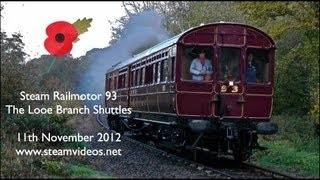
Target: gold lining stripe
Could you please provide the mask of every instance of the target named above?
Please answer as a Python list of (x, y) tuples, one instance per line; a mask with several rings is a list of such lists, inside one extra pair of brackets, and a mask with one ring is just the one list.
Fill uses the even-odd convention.
[(165, 92), (161, 92), (147, 93), (135, 94), (131, 94), (129, 95), (133, 97), (140, 96), (155, 95), (160, 94), (167, 94), (174, 93), (174, 91), (167, 91)]
[(271, 97), (274, 95), (272, 94), (244, 94), (247, 96), (251, 96), (264, 97)]
[(177, 94), (205, 94), (212, 95), (212, 92), (201, 92), (187, 91), (177, 91)]
[(155, 114), (159, 114), (160, 113), (162, 115), (166, 115), (177, 116), (177, 114), (171, 113), (159, 112), (155, 112), (151, 111), (153, 112), (149, 111), (144, 111), (132, 110), (132, 112), (139, 113), (146, 113)]

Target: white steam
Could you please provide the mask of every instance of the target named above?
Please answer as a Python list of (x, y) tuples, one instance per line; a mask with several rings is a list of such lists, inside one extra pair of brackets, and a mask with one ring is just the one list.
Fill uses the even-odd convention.
[[(105, 84), (105, 74), (107, 70), (118, 62), (131, 58), (134, 52), (142, 48), (147, 46), (154, 45), (165, 40), (169, 38), (168, 33), (164, 29), (162, 25), (161, 18), (155, 11), (145, 11), (141, 13), (131, 17), (125, 27), (124, 32), (124, 36), (119, 40), (112, 46), (101, 49), (87, 57), (90, 65), (88, 69), (82, 74), (82, 78), (78, 89), (81, 93), (100, 94), (104, 94)], [(101, 105), (103, 104), (103, 100), (99, 102), (86, 102), (87, 105), (99, 104)]]

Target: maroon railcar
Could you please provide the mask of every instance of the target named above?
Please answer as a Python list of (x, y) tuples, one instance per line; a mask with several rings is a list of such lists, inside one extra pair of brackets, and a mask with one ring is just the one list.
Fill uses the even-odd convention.
[[(242, 24), (232, 23), (214, 23), (190, 29), (139, 54), (128, 60), (118, 63), (106, 72), (106, 91), (116, 91), (118, 95), (117, 101), (106, 100), (106, 107), (131, 107), (133, 112), (129, 115), (108, 115), (108, 121), (111, 128), (118, 131), (128, 130), (132, 132), (142, 134), (151, 138), (158, 144), (171, 144), (171, 147), (180, 148), (187, 148), (193, 150), (202, 150), (220, 153), (232, 153), (237, 159), (244, 160), (249, 157), (253, 148), (257, 146), (257, 134), (273, 134), (277, 132), (277, 125), (271, 122), (274, 87), (274, 73), (275, 45), (272, 39), (265, 33), (254, 27)], [(202, 77), (198, 74), (194, 74), (189, 70), (193, 60), (198, 57), (201, 51), (205, 53), (206, 58), (211, 65), (213, 73)]]

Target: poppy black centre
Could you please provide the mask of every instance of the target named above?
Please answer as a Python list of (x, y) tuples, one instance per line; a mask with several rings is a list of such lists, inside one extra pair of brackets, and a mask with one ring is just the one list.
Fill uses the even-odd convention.
[(57, 35), (56, 33), (55, 39), (58, 43), (62, 43), (64, 41), (65, 37), (62, 33), (58, 33)]

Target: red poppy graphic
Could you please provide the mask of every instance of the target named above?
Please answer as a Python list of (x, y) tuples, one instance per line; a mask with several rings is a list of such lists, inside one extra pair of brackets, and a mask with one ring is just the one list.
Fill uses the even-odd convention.
[(44, 45), (46, 49), (51, 55), (58, 56), (62, 56), (68, 53), (72, 50), (73, 45), (71, 44), (77, 39), (78, 35), (78, 32), (74, 25), (64, 21), (58, 21), (49, 25), (46, 29), (46, 33), (49, 37), (45, 40)]

